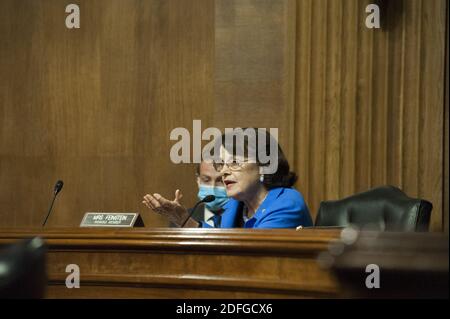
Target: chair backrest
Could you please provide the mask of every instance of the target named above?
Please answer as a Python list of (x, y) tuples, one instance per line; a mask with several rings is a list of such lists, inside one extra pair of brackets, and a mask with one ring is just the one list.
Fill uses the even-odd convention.
[(380, 231), (427, 231), (428, 229), (432, 208), (432, 204), (426, 200), (410, 198), (398, 188), (391, 186), (383, 186), (339, 200), (331, 201), (322, 201), (316, 219), (315, 226), (340, 226), (345, 227), (351, 225), (355, 225), (361, 228), (367, 228)]
[(40, 238), (34, 238), (25, 240), (7, 247), (0, 250), (0, 299), (21, 298), (19, 299), (32, 298), (43, 298), (45, 293), (45, 289), (47, 285), (47, 280), (45, 258), (46, 248), (43, 242)]

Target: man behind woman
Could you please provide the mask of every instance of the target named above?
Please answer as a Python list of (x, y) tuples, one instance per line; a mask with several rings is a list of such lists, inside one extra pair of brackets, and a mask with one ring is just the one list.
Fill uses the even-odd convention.
[[(247, 228), (291, 228), (312, 226), (312, 220), (307, 206), (302, 195), (292, 187), (297, 179), (296, 174), (290, 171), (290, 166), (281, 148), (275, 139), (267, 132), (255, 134), (256, 140), (250, 141), (242, 129), (228, 134), (234, 134), (231, 139), (226, 134), (222, 134), (221, 138), (215, 141), (220, 148), (220, 159), (213, 158), (212, 163), (217, 173), (222, 177), (222, 181), (225, 186), (227, 196), (231, 198), (223, 205), (222, 209), (215, 220), (215, 227), (226, 228), (242, 227)], [(180, 200), (182, 196), (180, 191), (176, 190), (173, 202), (156, 193), (152, 195), (148, 194), (144, 196), (143, 203), (152, 210), (169, 218), (171, 222), (180, 227), (202, 227), (207, 228), (212, 227), (210, 223), (197, 221), (190, 217), (189, 211), (181, 205)], [(259, 156), (253, 156), (249, 154), (261, 154), (270, 149), (270, 143), (276, 143), (277, 156), (273, 157), (277, 160), (276, 172), (264, 173), (269, 163), (261, 161)], [(241, 141), (245, 152), (238, 152), (236, 145)]]

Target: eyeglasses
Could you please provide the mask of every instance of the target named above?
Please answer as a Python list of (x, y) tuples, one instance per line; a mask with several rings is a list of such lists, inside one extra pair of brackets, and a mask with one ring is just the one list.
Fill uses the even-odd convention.
[(220, 172), (224, 167), (225, 166), (226, 166), (232, 171), (237, 171), (242, 170), (242, 168), (246, 165), (244, 164), (249, 162), (250, 161), (245, 161), (241, 162), (233, 161), (234, 162), (226, 163), (218, 163), (214, 162), (213, 165), (216, 171)]

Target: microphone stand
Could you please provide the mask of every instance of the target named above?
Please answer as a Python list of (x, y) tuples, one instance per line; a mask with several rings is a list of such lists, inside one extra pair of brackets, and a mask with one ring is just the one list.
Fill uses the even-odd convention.
[(182, 223), (181, 227), (182, 229), (190, 218), (191, 218), (199, 204), (201, 203), (205, 203), (214, 201), (215, 200), (215, 196), (213, 195), (209, 195), (204, 198), (196, 203), (189, 214), (189, 215), (183, 223)]
[(55, 191), (52, 202), (47, 215), (44, 222), (43, 221), (42, 227), (44, 227), (50, 214), (56, 198), (57, 194)]
[(182, 223), (181, 227), (182, 229), (190, 218), (191, 218), (199, 204), (203, 203), (203, 199), (202, 201), (197, 202), (194, 206), (189, 214), (189, 215), (183, 223)]

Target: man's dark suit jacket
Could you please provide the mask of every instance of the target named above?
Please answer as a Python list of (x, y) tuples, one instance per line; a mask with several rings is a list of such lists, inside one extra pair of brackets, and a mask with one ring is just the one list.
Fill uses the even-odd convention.
[[(206, 204), (202, 203), (198, 205), (195, 211), (192, 216), (192, 218), (199, 222), (205, 221), (204, 220), (205, 216), (204, 215), (205, 205)], [(179, 227), (172, 223), (171, 223), (170, 222), (169, 227)], [(192, 212), (192, 208), (188, 209), (189, 214), (190, 213)]]

